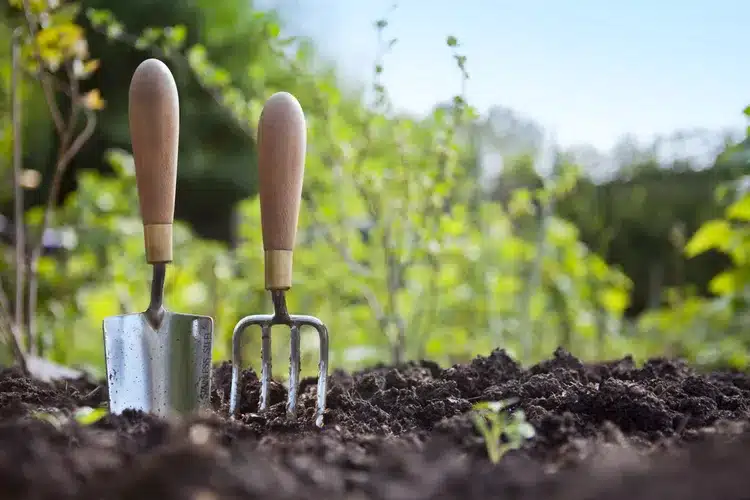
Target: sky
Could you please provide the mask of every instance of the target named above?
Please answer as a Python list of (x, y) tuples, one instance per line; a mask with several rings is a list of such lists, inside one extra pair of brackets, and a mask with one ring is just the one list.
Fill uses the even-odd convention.
[(658, 134), (670, 134), (677, 129), (743, 127), (746, 123), (741, 111), (750, 103), (750, 68), (747, 23), (750, 18), (750, 2), (739, 0), (526, 0), (522, 1), (492, 0), (404, 0), (388, 15), (393, 0), (266, 0), (293, 14), (290, 30), (313, 37), (323, 55), (334, 60), (346, 77), (365, 81), (371, 74), (377, 43), (373, 22), (388, 13), (387, 36), (399, 39), (385, 61), (384, 82), (396, 107), (421, 113), (458, 92), (461, 82), (445, 40), (448, 35), (457, 36), (469, 68), (468, 98), (481, 112), (495, 104), (509, 107), (551, 129), (562, 146), (586, 144), (607, 150), (626, 133), (646, 141)]

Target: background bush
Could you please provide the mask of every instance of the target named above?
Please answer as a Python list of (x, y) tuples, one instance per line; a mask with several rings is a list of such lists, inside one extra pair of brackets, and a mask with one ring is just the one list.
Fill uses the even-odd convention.
[[(15, 313), (16, 265), (13, 242), (13, 122), (10, 107), (0, 108), (0, 177), (0, 211), (8, 216), (1, 264), (5, 339), (14, 332), (26, 348), (57, 362), (103, 373), (102, 317), (145, 309), (151, 269), (145, 263), (127, 121), (127, 88), (134, 69), (145, 57), (161, 57), (174, 72), (181, 98), (181, 132), (174, 264), (168, 269), (166, 305), (172, 310), (212, 315), (216, 320), (215, 359), (228, 359), (232, 326), (244, 315), (270, 310), (262, 279), (262, 247), (256, 186), (255, 127), (264, 100), (277, 90), (287, 90), (299, 98), (308, 120), (308, 153), (290, 310), (322, 317), (331, 331), (331, 365), (349, 369), (377, 362), (424, 358), (451, 364), (501, 346), (526, 363), (540, 360), (560, 345), (587, 359), (674, 354), (705, 365), (747, 366), (750, 335), (745, 333), (750, 256), (750, 198), (742, 172), (747, 165), (745, 143), (727, 143), (711, 166), (700, 168), (688, 158), (668, 164), (658, 161), (658, 148), (635, 149), (623, 140), (619, 170), (609, 179), (595, 179), (581, 168), (577, 152), (560, 150), (538, 125), (519, 121), (511, 133), (497, 131), (497, 122), (517, 116), (500, 106), (481, 117), (458, 91), (424, 118), (394, 113), (380, 79), (391, 47), (387, 19), (375, 21), (373, 33), (382, 42), (367, 89), (346, 88), (334, 70), (320, 62), (310, 41), (283, 37), (280, 13), (258, 11), (248, 0), (204, 1), (146, 2), (10, 0), (0, 16), (0, 30), (9, 38), (16, 27), (22, 49), (23, 175), (41, 181), (24, 188), (29, 293), (39, 289), (26, 314)], [(489, 183), (481, 176), (480, 153), (488, 148), (503, 153), (504, 171)], [(461, 53), (460, 40), (446, 36), (445, 57), (452, 57), (465, 83), (471, 64)], [(312, 372), (317, 364), (316, 335), (303, 336), (303, 367)], [(0, 50), (4, 103), (10, 99), (11, 53)], [(259, 335), (248, 343), (246, 359), (259, 358)], [(56, 107), (71, 126), (69, 135), (54, 121)], [(279, 335), (274, 356), (284, 359), (288, 341)], [(71, 118), (81, 115), (96, 123), (89, 131)], [(73, 138), (91, 132), (81, 150), (73, 150)]]

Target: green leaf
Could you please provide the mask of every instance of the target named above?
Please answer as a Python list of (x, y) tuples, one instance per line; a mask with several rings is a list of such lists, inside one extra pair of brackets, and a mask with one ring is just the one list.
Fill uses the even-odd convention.
[(745, 195), (739, 200), (735, 202), (727, 208), (727, 217), (731, 219), (739, 220), (744, 221), (750, 221), (750, 195)]
[(124, 28), (122, 24), (118, 22), (114, 21), (107, 26), (106, 34), (109, 40), (114, 40), (120, 38), (124, 32)]
[(275, 22), (270, 22), (266, 25), (267, 35), (271, 38), (276, 38), (280, 35), (281, 28), (279, 24)]
[(51, 16), (52, 24), (57, 24), (74, 23), (76, 18), (80, 11), (80, 4), (76, 3), (67, 3), (54, 11), (54, 12)]
[(623, 290), (616, 288), (609, 288), (600, 292), (599, 296), (601, 304), (607, 311), (618, 314), (622, 313), (626, 309), (629, 304), (629, 294)]
[(163, 30), (159, 28), (147, 27), (143, 31), (140, 37), (135, 41), (135, 47), (140, 50), (144, 50), (152, 46), (163, 34)]
[(52, 413), (38, 411), (32, 413), (31, 417), (35, 419), (47, 422), (56, 427), (60, 427), (61, 423), (60, 418)]
[(454, 36), (448, 36), (446, 40), (447, 45), (450, 47), (455, 47), (458, 45), (458, 41), (456, 37)]
[(526, 439), (530, 439), (534, 437), (536, 433), (534, 427), (528, 422), (524, 421), (517, 424), (517, 429), (518, 435), (522, 438)]
[(89, 8), (86, 12), (87, 17), (91, 23), (93, 27), (97, 28), (108, 24), (112, 22), (114, 18), (110, 10), (98, 9)]
[(97, 422), (107, 415), (108, 412), (106, 408), (96, 408), (84, 407), (79, 409), (74, 413), (74, 418), (80, 425), (87, 426)]
[(729, 295), (736, 291), (737, 287), (737, 282), (735, 272), (728, 270), (716, 275), (709, 283), (709, 290), (716, 295)]
[(528, 189), (517, 189), (512, 192), (510, 201), (508, 205), (508, 210), (511, 215), (515, 217), (526, 215), (530, 215), (535, 212), (535, 208), (533, 204), (532, 195)]
[(714, 219), (704, 223), (692, 237), (685, 247), (685, 254), (691, 258), (712, 249), (718, 249), (723, 250), (727, 248), (732, 235), (732, 229), (728, 221), (718, 219)]
[(176, 25), (176, 26), (165, 28), (164, 33), (165, 37), (169, 40), (170, 44), (175, 48), (181, 47), (184, 43), (186, 39), (187, 35), (187, 29), (185, 25)]
[(187, 52), (187, 56), (189, 64), (194, 70), (200, 73), (203, 71), (206, 65), (206, 60), (207, 52), (205, 46), (198, 44), (194, 44)]

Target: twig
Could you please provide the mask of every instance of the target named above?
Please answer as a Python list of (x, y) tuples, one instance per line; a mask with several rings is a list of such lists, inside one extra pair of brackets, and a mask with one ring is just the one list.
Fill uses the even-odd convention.
[[(20, 54), (20, 43), (21, 31), (18, 27), (12, 34), (12, 59), (11, 98), (12, 104), (13, 162), (15, 241), (15, 265), (16, 269), (15, 296), (15, 313), (13, 319), (15, 330), (12, 334), (13, 342), (19, 342), (24, 322), (24, 299), (26, 272), (26, 254), (24, 212), (24, 195), (21, 180), (22, 170), (22, 129), (21, 104), (19, 84)], [(27, 339), (27, 349), (30, 344), (31, 339)]]
[(39, 48), (37, 37), (36, 21), (32, 12), (30, 5), (29, 0), (23, 0), (23, 8), (28, 28), (31, 35), (33, 47), (33, 53), (38, 65), (38, 77), (45, 95), (45, 98), (56, 129), (60, 136), (64, 133), (65, 126), (61, 112), (54, 98), (54, 91), (50, 85), (49, 76), (44, 69), (44, 65)]
[[(547, 200), (542, 200), (540, 226), (537, 234), (536, 253), (528, 280), (528, 285), (522, 297), (522, 314), (524, 314), (524, 329), (521, 333), (523, 341), (522, 348), (524, 360), (529, 360), (533, 350), (533, 340), (535, 336), (535, 322), (533, 316), (532, 305), (534, 292), (542, 290), (543, 282), (543, 275), (544, 257), (547, 250), (548, 242), (547, 234), (554, 212), (554, 197)], [(548, 166), (553, 167), (558, 155), (552, 139), (548, 133), (544, 139), (535, 166), (535, 170), (544, 169), (546, 172)], [(547, 176), (555, 176), (555, 171), (551, 173), (541, 172), (544, 189), (548, 189), (551, 179)]]
[(431, 273), (428, 286), (423, 295), (420, 296), (420, 300), (409, 321), (413, 333), (416, 338), (417, 352), (419, 357), (425, 357), (425, 352), (426, 338), (428, 331), (429, 319), (438, 309), (438, 302), (440, 295), (436, 293), (438, 286), (437, 280), (439, 269), (437, 259), (433, 256), (429, 256), (428, 260)]
[(26, 359), (20, 343), (20, 333), (11, 319), (9, 302), (4, 290), (0, 283), (0, 327), (4, 330), (10, 344), (14, 357), (18, 364), (22, 372), (25, 376), (29, 375)]
[[(344, 244), (336, 240), (332, 233), (323, 224), (316, 222), (323, 230), (323, 236), (327, 243), (336, 250), (352, 272), (362, 277), (368, 277), (372, 275), (371, 270), (356, 261), (349, 252)], [(361, 282), (359, 286), (361, 292), (372, 312), (378, 324), (382, 325), (385, 320), (385, 314), (382, 306), (373, 290)], [(314, 214), (317, 210), (313, 200), (307, 200), (311, 207), (310, 213)]]
[(397, 339), (388, 339), (391, 341), (392, 357), (391, 361), (395, 365), (399, 365), (403, 362), (406, 337), (405, 326), (402, 318), (400, 315), (396, 295), (401, 288), (401, 278), (402, 268), (397, 258), (392, 250), (392, 239), (389, 225), (385, 225), (381, 240), (383, 251), (384, 266), (386, 274), (387, 305), (389, 314), (387, 316), (395, 325), (397, 329)]
[[(29, 0), (24, 0), (23, 5), (28, 27), (31, 34), (35, 58), (39, 66), (39, 79), (60, 140), (57, 159), (38, 236), (30, 252), (29, 269), (29, 294), (27, 328), (26, 333), (30, 343), (29, 352), (33, 354), (41, 354), (41, 346), (36, 337), (36, 326), (35, 315), (38, 298), (38, 263), (42, 253), (44, 233), (51, 225), (63, 178), (69, 164), (93, 133), (96, 125), (96, 115), (84, 106), (80, 94), (77, 81), (69, 63), (66, 68), (70, 84), (69, 94), (71, 102), (70, 115), (66, 123), (57, 104), (52, 86), (53, 77), (45, 70), (36, 37), (36, 22), (30, 8)], [(78, 117), (82, 109), (86, 114), (86, 124), (82, 132), (73, 140)]]
[(321, 225), (323, 230), (323, 237), (329, 244), (337, 250), (341, 257), (348, 266), (352, 272), (360, 276), (367, 277), (371, 276), (372, 274), (371, 270), (367, 267), (361, 264), (355, 260), (345, 245), (341, 242), (337, 241), (329, 229)]
[[(36, 333), (35, 314), (38, 298), (38, 263), (42, 253), (44, 232), (51, 226), (63, 177), (70, 162), (80, 150), (93, 133), (96, 126), (96, 115), (91, 111), (84, 108), (87, 120), (85, 128), (68, 147), (62, 142), (59, 151), (59, 158), (56, 164), (38, 238), (31, 252), (29, 266), (29, 317), (27, 322), (28, 334), (32, 340), (36, 340)], [(36, 345), (31, 352), (41, 355), (41, 349), (36, 349), (41, 346)]]
[[(38, 238), (31, 252), (29, 269), (30, 273), (29, 282), (29, 317), (27, 326), (31, 337), (35, 340), (35, 323), (34, 319), (38, 295), (38, 262), (41, 256), (43, 245), (43, 236), (47, 229), (51, 225), (58, 196), (64, 174), (70, 162), (93, 133), (96, 125), (96, 116), (91, 110), (86, 110), (87, 123), (83, 131), (76, 138), (69, 147), (62, 143), (59, 152), (59, 158), (56, 164)], [(36, 354), (37, 350), (33, 348), (32, 352)]]
[[(237, 117), (233, 112), (229, 111), (223, 100), (220, 92), (205, 83), (197, 76), (194, 81), (219, 105), (221, 110), (226, 112), (235, 126), (242, 132), (252, 138), (256, 137), (256, 130), (250, 123)], [(178, 51), (165, 51), (155, 46), (149, 46), (150, 52), (156, 56), (171, 61), (179, 66), (186, 67), (194, 75), (195, 73), (186, 57)], [(114, 40), (118, 41), (133, 48), (137, 48), (138, 37), (125, 33), (120, 33)], [(106, 30), (96, 26), (92, 26), (93, 31), (108, 37)]]

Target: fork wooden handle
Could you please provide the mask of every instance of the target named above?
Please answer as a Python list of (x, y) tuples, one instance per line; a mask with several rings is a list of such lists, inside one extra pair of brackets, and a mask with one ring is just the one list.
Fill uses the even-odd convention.
[(285, 290), (291, 288), (292, 281), (293, 255), (300, 208), (306, 149), (306, 125), (303, 110), (295, 97), (286, 92), (280, 92), (271, 96), (265, 104), (259, 120), (258, 131), (258, 149), (259, 191), (263, 242), (265, 253), (265, 288), (269, 290)]
[(129, 123), (135, 168), (140, 210), (143, 222), (146, 258), (150, 264), (172, 262), (173, 247), (172, 230), (174, 215), (179, 133), (179, 101), (177, 88), (172, 73), (162, 61), (152, 58), (142, 62), (134, 72), (129, 89)]

